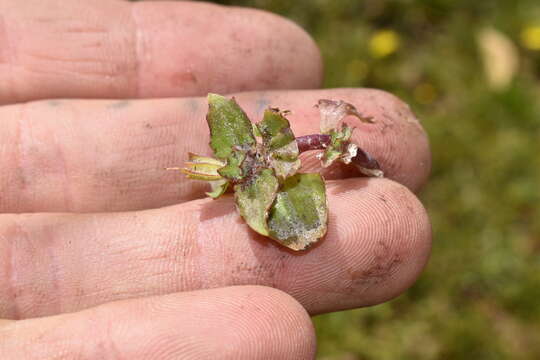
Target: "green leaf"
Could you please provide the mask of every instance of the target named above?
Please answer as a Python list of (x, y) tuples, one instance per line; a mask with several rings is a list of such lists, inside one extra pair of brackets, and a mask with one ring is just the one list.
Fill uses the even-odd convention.
[(263, 140), (263, 148), (266, 154), (267, 160), (272, 168), (275, 170), (276, 176), (282, 180), (295, 174), (301, 166), (300, 160), (298, 159), (299, 151), (294, 135), (290, 127), (290, 123), (279, 110), (270, 108), (266, 110), (262, 121), (257, 125)]
[(271, 151), (286, 146), (295, 139), (294, 135), (291, 130), (289, 121), (276, 109), (269, 108), (265, 111), (263, 119), (257, 126), (259, 129), (265, 146), (267, 146)]
[(258, 127), (257, 124), (252, 123), (252, 127), (253, 133), (256, 137), (260, 137), (263, 135), (260, 132)]
[(218, 173), (222, 176), (228, 179), (236, 181), (241, 180), (243, 177), (242, 164), (246, 158), (246, 153), (238, 150), (234, 150), (229, 156), (227, 160), (227, 165), (218, 170)]
[(267, 222), (269, 210), (276, 196), (279, 184), (271, 169), (264, 169), (258, 174), (254, 175), (241, 184), (235, 185), (234, 189), (235, 193), (235, 200), (241, 215), (249, 226), (255, 231), (268, 237), (269, 233)]
[(212, 192), (206, 192), (206, 195), (215, 199), (219, 197), (225, 193), (229, 185), (229, 181), (225, 179), (220, 179), (222, 180), (212, 181), (209, 182), (212, 188)]
[(270, 231), (270, 237), (287, 247), (294, 250), (304, 250), (311, 244), (317, 241), (325, 235), (327, 230), (327, 219), (328, 219), (326, 194), (324, 180), (319, 174), (298, 174), (286, 179), (276, 197), (275, 202), (271, 209), (268, 224)]
[(352, 135), (353, 128), (352, 128), (345, 124), (344, 123), (341, 130), (332, 129), (329, 133), (331, 138), (329, 146), (325, 150), (322, 157), (322, 163), (323, 167), (327, 167), (331, 165), (334, 161), (340, 158), (347, 158), (348, 156), (347, 152), (348, 150), (349, 141)]
[(207, 116), (207, 120), (210, 130), (210, 134), (211, 138), (210, 145), (214, 152), (215, 156), (221, 159), (226, 159), (234, 150), (234, 148), (243, 149), (249, 149), (255, 146), (256, 142), (252, 129), (252, 125), (249, 119), (243, 110), (238, 105), (234, 99), (228, 99), (222, 96), (215, 94), (208, 94), (209, 110)]
[(341, 157), (342, 153), (342, 152), (331, 147), (328, 147), (323, 154), (322, 159), (321, 157), (322, 166), (326, 168), (330, 166), (333, 162)]

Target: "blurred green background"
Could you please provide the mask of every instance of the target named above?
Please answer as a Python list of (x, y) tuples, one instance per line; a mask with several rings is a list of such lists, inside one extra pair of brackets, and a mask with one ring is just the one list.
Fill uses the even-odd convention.
[(431, 180), (421, 197), (431, 216), (434, 232), (434, 245), (432, 258), (427, 269), (413, 288), (394, 301), (376, 307), (321, 316), (315, 319), (318, 334), (320, 359), (540, 359), (540, 1), (535, 0), (245, 0), (215, 1), (216, 3), (255, 7), (280, 14), (300, 23), (316, 40), (324, 54), (326, 70), (325, 87), (374, 87), (390, 91), (408, 102), (421, 120), (430, 136), (434, 164)]

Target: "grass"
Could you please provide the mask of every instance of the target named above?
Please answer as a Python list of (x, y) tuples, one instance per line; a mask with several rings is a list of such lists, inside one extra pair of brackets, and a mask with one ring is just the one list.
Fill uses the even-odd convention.
[[(376, 87), (395, 93), (410, 104), (428, 131), (432, 146), (434, 166), (430, 182), (421, 197), (431, 216), (434, 232), (433, 256), (427, 269), (413, 288), (394, 301), (370, 308), (319, 316), (315, 320), (319, 335), (320, 359), (540, 359), (540, 94), (540, 3), (536, 0), (485, 0), (481, 1), (457, 0), (232, 0), (215, 2), (266, 9), (293, 19), (314, 36), (324, 54), (326, 67), (325, 87)], [(495, 29), (498, 37), (514, 45), (509, 48), (495, 46), (502, 54), (488, 58), (488, 64), (510, 55), (518, 59), (518, 67), (512, 72), (511, 66), (502, 64), (503, 70), (511, 73), (500, 85), (486, 75), (486, 63), (479, 46), (479, 34), (486, 28)]]

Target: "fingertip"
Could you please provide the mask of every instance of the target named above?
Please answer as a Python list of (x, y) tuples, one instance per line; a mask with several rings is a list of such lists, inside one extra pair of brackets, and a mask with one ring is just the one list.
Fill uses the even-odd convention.
[[(362, 306), (375, 305), (389, 300), (401, 294), (414, 283), (426, 265), (431, 251), (431, 226), (426, 210), (414, 194), (405, 186), (387, 179), (365, 178), (363, 179), (350, 179), (334, 182), (328, 187), (331, 198), (330, 206), (334, 215), (334, 222), (331, 227), (332, 237), (339, 238), (343, 253), (348, 254), (350, 266), (345, 272), (350, 278), (351, 286), (362, 295), (361, 301)], [(359, 302), (353, 296), (350, 301)], [(370, 291), (364, 292), (366, 285)]]
[[(313, 106), (322, 98), (345, 101), (355, 106), (361, 114), (373, 118), (373, 123), (365, 123), (353, 117), (348, 117), (343, 121), (354, 127), (353, 141), (380, 163), (386, 177), (404, 185), (414, 192), (418, 192), (427, 181), (431, 170), (431, 155), (429, 142), (426, 132), (407, 104), (393, 94), (382, 90), (359, 88), (341, 88), (310, 91), (266, 92), (237, 94), (241, 104), (248, 104), (247, 111), (253, 119), (259, 118), (263, 109), (267, 106), (290, 110), (289, 118), (296, 136), (319, 133), (320, 116), (319, 111)], [(303, 168), (309, 171), (323, 172), (328, 179), (336, 179), (358, 175), (358, 171), (351, 171), (351, 166), (332, 166), (326, 169), (321, 169), (320, 162), (313, 156), (316, 152), (309, 152), (302, 157)]]
[[(374, 89), (352, 89), (354, 96), (361, 105), (362, 111), (373, 117), (374, 124), (357, 124), (359, 129), (353, 135), (356, 142), (376, 158), (378, 162), (382, 164), (386, 177), (404, 185), (414, 192), (419, 191), (427, 181), (431, 170), (431, 152), (428, 137), (420, 122), (412, 111), (408, 104), (395, 95), (386, 91)], [(369, 93), (367, 102), (364, 90)]]
[(286, 66), (290, 69), (284, 68), (285, 72), (278, 74), (286, 84), (280, 89), (316, 89), (322, 87), (323, 77), (323, 60), (321, 52), (317, 44), (311, 35), (301, 26), (292, 20), (271, 12), (254, 8), (228, 7), (230, 11), (237, 12), (237, 16), (249, 22), (249, 26), (258, 27), (269, 31), (267, 43), (270, 47), (276, 44), (281, 44), (285, 47), (279, 51), (284, 51), (283, 62), (280, 66)]
[(390, 194), (395, 193), (394, 198), (396, 199), (395, 206), (400, 209), (400, 214), (402, 235), (396, 243), (397, 248), (400, 249), (403, 255), (403, 265), (401, 270), (397, 272), (394, 280), (395, 288), (393, 292), (389, 292), (387, 301), (402, 293), (414, 284), (428, 263), (432, 247), (432, 231), (431, 222), (425, 208), (418, 198), (405, 186), (391, 180), (392, 187), (389, 191)]
[(133, 4), (133, 16), (138, 29), (139, 49), (139, 97), (155, 97), (177, 95), (190, 96), (201, 95), (209, 91), (223, 93), (251, 90), (282, 89), (302, 89), (319, 87), (322, 82), (322, 62), (319, 49), (310, 36), (298, 25), (287, 19), (263, 10), (193, 2), (142, 2)]
[(169, 353), (185, 358), (189, 358), (188, 354), (197, 359), (215, 358), (232, 359), (272, 359), (276, 358), (313, 359), (315, 355), (316, 343), (315, 331), (310, 318), (305, 309), (291, 296), (277, 289), (261, 286), (233, 286), (229, 287), (174, 294), (160, 297), (148, 298), (141, 307), (137, 301), (131, 301), (132, 306), (139, 306), (138, 311), (146, 313), (145, 320), (153, 322), (162, 320), (163, 324), (157, 327), (149, 323), (147, 325), (162, 335), (149, 342), (140, 354), (144, 359), (163, 350), (159, 348), (167, 348)]
[(316, 336), (314, 326), (308, 313), (304, 307), (292, 296), (280, 290), (271, 287), (249, 285), (251, 286), (244, 286), (232, 287), (231, 289), (241, 288), (246, 294), (244, 305), (248, 304), (252, 305), (256, 314), (252, 314), (243, 310), (246, 322), (258, 321), (260, 329), (268, 329), (262, 332), (269, 334), (274, 332), (277, 338), (275, 343), (282, 343), (287, 350), (281, 352), (290, 354), (290, 359), (313, 359), (315, 355), (316, 345)]
[(283, 35), (276, 34), (276, 41), (283, 41), (282, 36), (288, 37), (291, 41), (290, 52), (287, 60), (293, 67), (292, 71), (282, 75), (291, 78), (286, 82), (289, 84), (282, 88), (287, 90), (294, 89), (317, 89), (321, 87), (323, 83), (324, 66), (321, 52), (319, 47), (312, 36), (302, 27), (297, 23), (287, 18), (272, 13), (256, 10), (273, 20), (283, 28)]

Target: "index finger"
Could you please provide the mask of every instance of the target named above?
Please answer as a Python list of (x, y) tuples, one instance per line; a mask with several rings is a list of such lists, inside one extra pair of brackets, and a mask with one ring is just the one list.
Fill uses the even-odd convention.
[(262, 11), (243, 8), (232, 8), (196, 2), (135, 2), (116, 1), (95, 3), (91, 1), (73, 0), (28, 0), (22, 1), (0, 0), (0, 104), (47, 98), (136, 98), (202, 95), (210, 91), (223, 93), (237, 91), (285, 88), (315, 88), (321, 84), (321, 58), (316, 45), (300, 27), (281, 17)]

